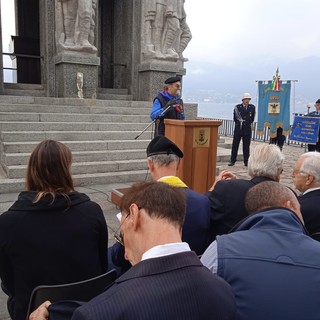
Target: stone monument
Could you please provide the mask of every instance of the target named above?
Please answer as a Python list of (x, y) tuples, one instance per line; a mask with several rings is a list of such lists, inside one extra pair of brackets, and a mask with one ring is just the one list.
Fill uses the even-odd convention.
[(140, 100), (152, 100), (156, 93), (163, 84), (164, 79), (177, 75), (185, 75), (185, 71), (183, 64), (187, 59), (183, 57), (183, 52), (187, 46), (192, 37), (190, 29), (186, 22), (186, 14), (184, 8), (184, 4), (185, 0), (145, 0), (143, 8), (144, 16), (142, 31), (142, 54), (141, 63), (139, 67), (139, 86), (147, 90), (140, 90)]
[[(100, 60), (97, 56), (97, 49), (95, 45), (96, 21), (96, 16), (97, 0), (55, 0), (55, 29), (56, 51), (55, 61), (56, 69), (56, 92), (59, 97), (73, 97), (96, 98), (96, 93), (98, 85), (98, 68), (100, 64)], [(82, 83), (81, 94), (79, 94), (79, 75), (82, 75)]]

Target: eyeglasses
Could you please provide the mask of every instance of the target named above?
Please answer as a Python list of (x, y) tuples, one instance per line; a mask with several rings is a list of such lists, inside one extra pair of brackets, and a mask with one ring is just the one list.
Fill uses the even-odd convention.
[(117, 242), (123, 246), (124, 246), (123, 238), (121, 234), (121, 227), (130, 214), (129, 212), (125, 217), (124, 220), (123, 220), (118, 228), (114, 233), (114, 238)]
[(307, 173), (297, 170), (293, 170), (292, 175), (296, 176), (297, 175), (309, 175)]

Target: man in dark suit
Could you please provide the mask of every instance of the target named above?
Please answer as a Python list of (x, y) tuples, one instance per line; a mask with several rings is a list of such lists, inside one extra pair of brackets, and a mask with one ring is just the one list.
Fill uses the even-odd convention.
[(206, 194), (210, 200), (211, 210), (211, 217), (213, 228), (213, 239), (218, 235), (227, 233), (241, 220), (247, 216), (247, 212), (245, 206), (244, 199), (247, 192), (250, 188), (259, 183), (268, 180), (279, 181), (282, 172), (284, 156), (283, 155), (278, 147), (274, 145), (269, 145), (261, 143), (253, 148), (248, 164), (248, 172), (252, 179), (251, 180), (237, 179), (233, 174), (228, 171), (222, 171), (220, 175), (217, 178), (215, 183)]
[(305, 226), (311, 236), (316, 233), (320, 232), (320, 171), (320, 153), (316, 152), (309, 152), (300, 156), (295, 164), (294, 169), (292, 175), (294, 184), (296, 188), (303, 194), (299, 196), (299, 200), (301, 207), (301, 211), (305, 224)]
[[(208, 269), (203, 266), (195, 253), (191, 251), (187, 243), (181, 242), (181, 233), (185, 212), (185, 194), (181, 188), (175, 188), (165, 183), (154, 182), (144, 182), (134, 185), (123, 197), (120, 205), (122, 214), (121, 223), (121, 230), (126, 256), (133, 266), (126, 273), (116, 280), (114, 285), (103, 293), (74, 311), (72, 320), (138, 319), (142, 320), (211, 319), (235, 319), (235, 302), (231, 288), (225, 281), (211, 273)], [(39, 314), (29, 319), (36, 320), (44, 319), (44, 314)]]
[[(315, 151), (320, 152), (320, 129), (319, 127), (318, 142), (315, 144), (308, 144), (308, 151)], [(308, 115), (318, 117), (320, 117), (320, 99), (318, 99), (315, 104), (314, 107), (315, 105), (316, 110), (306, 115)]]
[[(198, 255), (202, 254), (213, 240), (212, 236), (212, 232), (210, 203), (208, 197), (189, 189), (187, 185), (182, 180), (176, 176), (180, 162), (183, 157), (183, 153), (176, 144), (164, 136), (156, 136), (149, 144), (146, 151), (148, 165), (152, 179), (156, 181), (160, 181), (176, 187), (183, 188), (186, 194), (186, 198), (187, 202), (185, 219), (183, 224), (182, 233), (182, 240), (188, 243), (191, 249)], [(111, 260), (114, 265), (121, 268), (120, 274), (124, 272), (130, 268), (130, 264), (124, 258), (124, 249), (119, 243), (115, 243), (110, 249)]]
[(182, 230), (182, 240), (188, 243), (191, 249), (197, 253), (197, 255), (201, 255), (212, 241), (212, 229), (210, 217), (210, 203), (207, 197), (194, 191), (189, 189), (187, 185), (182, 180), (176, 176), (181, 160), (183, 157), (183, 153), (178, 146), (166, 137), (162, 136), (158, 136), (150, 142), (147, 148), (147, 157), (148, 165), (152, 179), (158, 181), (164, 182), (177, 187), (181, 187), (186, 193), (187, 205), (186, 210), (186, 214)]
[(238, 148), (242, 138), (243, 148), (244, 165), (247, 166), (250, 153), (250, 146), (252, 130), (251, 126), (254, 120), (255, 116), (255, 106), (252, 104), (250, 104), (251, 96), (249, 93), (244, 93), (242, 99), (242, 103), (235, 106), (234, 111), (234, 118), (235, 126), (232, 146), (231, 157), (230, 161), (228, 165), (233, 166), (237, 160)]

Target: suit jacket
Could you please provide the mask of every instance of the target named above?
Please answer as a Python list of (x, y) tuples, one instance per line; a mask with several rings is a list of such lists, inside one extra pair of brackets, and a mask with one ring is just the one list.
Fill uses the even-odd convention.
[(183, 225), (182, 234), (182, 241), (187, 242), (192, 250), (196, 252), (198, 255), (202, 255), (211, 242), (212, 238), (211, 213), (210, 208), (210, 203), (207, 197), (203, 195), (186, 188), (187, 200), (186, 213), (185, 220)]
[[(182, 231), (182, 241), (188, 243), (191, 249), (196, 252), (197, 255), (202, 255), (203, 253), (212, 241), (212, 231), (213, 233), (211, 218), (210, 204), (208, 197), (193, 191), (188, 188), (184, 188), (186, 192), (186, 196), (187, 202), (185, 219)], [(131, 265), (124, 257), (124, 247), (117, 242), (110, 248), (110, 254), (112, 258), (112, 261), (116, 267), (121, 267), (121, 271), (122, 273), (128, 270)]]
[(299, 197), (299, 201), (301, 206), (301, 211), (305, 224), (305, 226), (309, 233), (311, 235), (317, 232), (320, 232), (320, 189), (312, 191), (311, 191)]
[(213, 232), (213, 241), (217, 235), (226, 234), (240, 221), (248, 215), (245, 206), (245, 202), (244, 202), (247, 191), (252, 187), (257, 184), (264, 181), (271, 181), (273, 180), (267, 177), (259, 176), (261, 177), (255, 177), (250, 180), (239, 179), (233, 180), (224, 180), (217, 182), (213, 191), (210, 191), (206, 193), (210, 201), (211, 209), (211, 216)]
[(205, 267), (201, 264), (194, 252), (184, 252), (161, 257), (144, 260), (134, 266), (118, 279), (111, 288), (76, 310), (73, 315), (72, 320), (87, 320), (91, 319), (100, 320), (110, 319), (114, 320), (121, 319), (157, 320), (198, 319), (235, 319), (235, 300), (230, 286), (222, 279), (214, 275)]

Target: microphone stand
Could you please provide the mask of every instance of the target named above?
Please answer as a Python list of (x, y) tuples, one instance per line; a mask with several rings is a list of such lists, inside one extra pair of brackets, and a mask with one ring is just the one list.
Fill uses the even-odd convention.
[(149, 127), (155, 123), (158, 119), (159, 118), (165, 115), (168, 110), (173, 106), (171, 105), (169, 106), (163, 110), (164, 111), (160, 113), (158, 117), (157, 117), (142, 130), (134, 139), (137, 140)]

